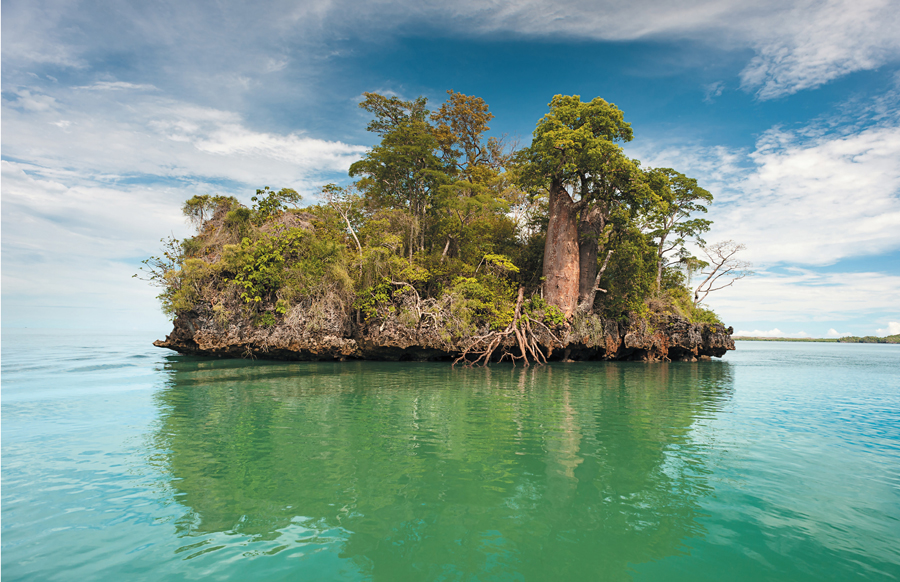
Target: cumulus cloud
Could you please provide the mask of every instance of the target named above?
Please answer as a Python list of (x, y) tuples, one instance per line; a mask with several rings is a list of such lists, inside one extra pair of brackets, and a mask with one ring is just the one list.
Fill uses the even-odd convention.
[[(745, 179), (741, 198), (733, 198), (721, 219), (721, 227), (741, 240), (753, 239), (753, 246), (768, 259), (815, 264), (830, 264), (844, 257), (888, 251), (900, 246), (900, 231), (895, 226), (900, 223), (900, 167), (895, 163), (900, 157), (900, 126), (871, 128), (850, 136), (826, 136), (805, 140), (790, 132), (772, 130), (763, 135), (750, 157), (756, 167)], [(765, 217), (761, 220), (750, 221), (751, 217)]]
[[(235, 112), (196, 106), (150, 94), (119, 101), (123, 89), (92, 92), (60, 89), (53, 97), (30, 89), (18, 90), (15, 99), (3, 103), (4, 139), (2, 169), (3, 197), (3, 318), (6, 325), (35, 325), (53, 315), (74, 326), (101, 327), (114, 320), (149, 327), (165, 327), (164, 318), (152, 310), (154, 290), (132, 277), (142, 259), (158, 252), (160, 238), (169, 234), (181, 238), (189, 233), (179, 209), (182, 202), (194, 194), (222, 193), (246, 199), (258, 186), (292, 187), (310, 197), (322, 183), (346, 178), (347, 168), (366, 148), (297, 134), (255, 131)], [(42, 99), (53, 107), (27, 107), (22, 99)]]
[(885, 329), (876, 329), (876, 335), (881, 336), (893, 335), (900, 334), (900, 322), (890, 321)]
[(826, 332), (826, 337), (833, 338), (837, 338), (846, 337), (852, 335), (851, 333), (847, 332), (838, 332), (835, 328), (831, 328)]
[(760, 271), (755, 276), (744, 279), (733, 286), (710, 295), (707, 302), (726, 321), (823, 322), (843, 321), (853, 318), (868, 317), (896, 311), (896, 305), (900, 305), (900, 275), (875, 272), (853, 273), (822, 273), (807, 269), (791, 268), (784, 272)]
[(849, 257), (890, 252), (900, 248), (900, 166), (900, 121), (892, 118), (863, 128), (853, 128), (848, 132), (834, 132), (817, 125), (798, 130), (770, 129), (759, 138), (753, 151), (748, 152), (719, 147), (644, 148), (638, 156), (650, 165), (676, 167), (699, 179), (717, 198), (708, 215), (716, 223), (707, 240), (732, 239), (745, 243), (748, 249), (744, 257), (757, 264), (798, 263), (809, 265), (828, 265)]
[(12, 91), (16, 98), (10, 101), (10, 106), (29, 112), (44, 112), (56, 109), (56, 100), (51, 96), (23, 88)]

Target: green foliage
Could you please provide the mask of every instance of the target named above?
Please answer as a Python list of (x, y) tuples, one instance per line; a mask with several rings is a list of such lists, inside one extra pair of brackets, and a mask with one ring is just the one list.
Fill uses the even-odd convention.
[(654, 289), (656, 270), (656, 252), (652, 244), (636, 228), (630, 228), (621, 233), (611, 242), (613, 253), (606, 272), (601, 280), (600, 287), (607, 291), (602, 298), (602, 307), (607, 316), (621, 319), (631, 313), (642, 314), (647, 310), (645, 302)]
[(492, 254), (486, 254), (483, 259), (486, 269), (497, 276), (503, 276), (509, 274), (519, 273), (519, 269), (506, 255)]
[(537, 296), (524, 301), (523, 308), (526, 313), (532, 316), (539, 316), (539, 320), (550, 327), (562, 326), (566, 324), (565, 314), (556, 306), (547, 303), (542, 297)]
[(225, 216), (224, 223), (232, 232), (242, 238), (248, 233), (251, 226), (250, 221), (252, 214), (251, 210), (245, 207), (239, 207), (227, 212)]
[(662, 313), (678, 315), (694, 323), (700, 323), (721, 324), (722, 322), (712, 310), (695, 305), (690, 290), (686, 285), (686, 281), (683, 272), (669, 267), (664, 271), (662, 279), (662, 290), (659, 296), (659, 300), (650, 304), (655, 310)]
[[(342, 261), (342, 248), (332, 242), (317, 239), (307, 230), (295, 227), (278, 229), (255, 240), (244, 238), (240, 245), (226, 245), (223, 250), (222, 260), (223, 271), (229, 282), (240, 289), (240, 298), (247, 304), (276, 303), (276, 311), (286, 314), (292, 298), (310, 294), (325, 281), (340, 279), (341, 269), (334, 269), (335, 263)], [(277, 292), (281, 292), (281, 297), (275, 298)]]
[(299, 203), (302, 198), (301, 195), (294, 190), (289, 188), (283, 188), (277, 191), (271, 190), (267, 186), (262, 189), (257, 189), (256, 194), (251, 199), (254, 203), (252, 214), (254, 223), (258, 225), (262, 224), (271, 217), (279, 214), (285, 210), (288, 204), (295, 206)]
[(431, 278), (431, 273), (421, 265), (410, 263), (400, 271), (400, 279), (404, 282), (409, 283), (415, 287), (419, 287), (424, 284), (428, 283)]
[(201, 230), (208, 219), (221, 207), (229, 208), (240, 205), (234, 197), (229, 197), (217, 195), (212, 196), (208, 195), (195, 195), (184, 203), (181, 210), (191, 223)]
[(544, 232), (538, 232), (524, 240), (524, 244), (518, 245), (514, 250), (513, 259), (519, 269), (519, 273), (517, 279), (520, 283), (530, 289), (536, 288), (540, 285), (542, 272), (545, 241), (545, 236)]
[(598, 97), (587, 103), (582, 102), (579, 96), (555, 95), (549, 105), (550, 111), (538, 122), (531, 145), (522, 151), (518, 158), (523, 170), (522, 179), (529, 187), (546, 188), (552, 182), (571, 186), (582, 199), (600, 199), (615, 200), (634, 194), (634, 189), (628, 187), (628, 182), (638, 177), (636, 164), (623, 155), (622, 148), (614, 142), (628, 142), (633, 136), (631, 125), (624, 121), (622, 110)]
[(387, 307), (391, 305), (393, 296), (393, 287), (388, 278), (382, 278), (377, 284), (369, 286), (359, 291), (353, 306), (356, 309), (360, 310), (365, 319), (371, 319), (379, 316), (379, 306)]
[(650, 229), (649, 236), (658, 240), (663, 252), (667, 253), (683, 245), (686, 239), (694, 239), (701, 245), (705, 242), (699, 236), (708, 231), (712, 223), (708, 220), (699, 218), (690, 218), (693, 213), (707, 213), (706, 205), (712, 202), (713, 196), (710, 192), (700, 187), (695, 179), (690, 178), (670, 168), (662, 168), (648, 172), (648, 180), (653, 190), (658, 193), (661, 203), (651, 209), (646, 215), (647, 225)]
[(454, 281), (459, 277), (475, 276), (475, 266), (468, 264), (457, 258), (448, 258), (435, 255), (427, 255), (421, 258), (421, 263), (429, 272), (430, 278), (423, 289), (424, 293), (432, 297), (439, 297), (447, 290), (452, 287)]
[(454, 281), (451, 292), (464, 300), (464, 306), (471, 314), (469, 320), (477, 326), (488, 325), (495, 330), (505, 329), (512, 321), (514, 315), (516, 286), (509, 281), (491, 275), (483, 275), (479, 277), (459, 277)]
[(142, 267), (131, 277), (141, 279), (156, 287), (160, 287), (164, 290), (156, 297), (160, 300), (164, 314), (175, 315), (171, 303), (171, 297), (176, 289), (167, 275), (172, 271), (178, 270), (184, 258), (184, 248), (180, 240), (171, 236), (160, 240), (163, 246), (160, 256), (152, 256), (142, 261)]
[(257, 319), (257, 324), (262, 327), (272, 327), (276, 325), (277, 321), (275, 315), (270, 312), (266, 312), (259, 315)]
[(702, 246), (705, 242), (700, 236), (711, 228), (712, 221), (691, 216), (695, 213), (707, 213), (706, 204), (712, 202), (712, 194), (698, 185), (697, 181), (686, 176), (670, 168), (665, 168), (645, 172), (646, 179), (652, 190), (658, 194), (660, 200), (659, 204), (643, 208), (640, 220), (649, 237), (656, 243), (658, 260), (658, 286), (661, 287), (661, 278), (665, 269), (673, 265), (691, 265), (698, 260), (691, 256), (684, 246), (690, 238)]
[(183, 261), (181, 269), (177, 270), (173, 269), (165, 274), (170, 287), (173, 291), (169, 299), (169, 308), (173, 313), (191, 310), (206, 294), (206, 288), (216, 284), (214, 276), (216, 272), (215, 268), (202, 259), (190, 258)]
[(697, 323), (719, 324), (723, 324), (723, 323), (716, 313), (712, 310), (700, 307), (694, 307), (691, 314), (690, 321)]
[(363, 159), (351, 165), (350, 176), (359, 176), (358, 186), (364, 193), (370, 207), (398, 209), (408, 211), (409, 217), (406, 240), (407, 254), (411, 256), (414, 250), (424, 250), (424, 232), (426, 216), (440, 186), (449, 182), (447, 168), (438, 155), (438, 143), (431, 126), (426, 121), (425, 99), (421, 98), (413, 102), (403, 102), (395, 98), (388, 98), (372, 93), (366, 93), (366, 100), (359, 105), (377, 117), (368, 128), (382, 136), (382, 141), (371, 149)]
[(199, 254), (203, 248), (203, 241), (197, 238), (189, 238), (181, 240), (182, 252), (185, 257), (193, 257)]

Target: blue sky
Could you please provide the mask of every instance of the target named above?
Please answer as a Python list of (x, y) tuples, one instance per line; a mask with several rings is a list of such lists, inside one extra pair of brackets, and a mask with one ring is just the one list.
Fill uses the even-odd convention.
[(196, 193), (230, 194), (246, 201), (258, 186), (294, 187), (311, 202), (322, 183), (347, 181), (346, 170), (373, 142), (358, 104), (364, 90), (411, 98), (422, 94), (436, 107), (449, 89), (484, 98), (495, 115), (491, 131), (525, 144), (554, 93), (599, 96), (620, 106), (636, 135), (625, 151), (648, 166), (671, 166), (697, 179), (717, 197), (709, 215), (716, 223), (707, 241), (734, 239), (744, 244), (758, 274), (710, 296), (707, 302), (739, 333), (821, 336), (900, 333), (900, 34), (900, 12), (890, 0), (768, 1), (561, 1), (457, 2), (451, 6), (402, 0), (359, 3), (331, 0), (256, 3), (3, 0), (2, 9), (2, 326), (169, 330), (149, 287), (132, 277), (142, 259), (158, 250), (161, 236), (189, 234), (179, 203)]

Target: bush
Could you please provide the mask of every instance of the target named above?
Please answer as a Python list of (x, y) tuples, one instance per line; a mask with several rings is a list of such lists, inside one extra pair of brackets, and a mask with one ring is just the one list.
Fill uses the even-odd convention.
[(280, 313), (285, 314), (297, 298), (310, 295), (327, 285), (336, 285), (338, 290), (348, 292), (353, 286), (342, 263), (343, 257), (342, 247), (331, 242), (318, 240), (310, 231), (297, 227), (277, 229), (274, 233), (264, 234), (255, 241), (245, 237), (239, 245), (225, 245), (222, 256), (222, 267), (230, 282), (240, 290), (240, 297), (246, 304), (275, 304), (275, 309)]
[(478, 277), (459, 277), (454, 281), (451, 292), (465, 300), (465, 306), (471, 313), (470, 321), (478, 327), (482, 325), (489, 325), (491, 329), (498, 330), (505, 329), (513, 320), (515, 308), (515, 287), (511, 282), (492, 275), (483, 275)]
[(716, 313), (712, 310), (700, 307), (696, 307), (692, 311), (691, 321), (695, 323), (720, 324), (724, 325), (723, 323)]
[(181, 269), (168, 271), (165, 276), (171, 292), (164, 302), (164, 311), (171, 314), (192, 309), (203, 299), (210, 299), (214, 292), (216, 270), (208, 263), (201, 259), (191, 258), (184, 260)]
[(656, 250), (647, 240), (645, 236), (635, 229), (623, 232), (613, 244), (613, 254), (599, 286), (608, 292), (602, 295), (602, 309), (607, 317), (620, 319), (627, 318), (631, 313), (642, 314), (647, 311), (646, 300), (654, 290), (657, 260)]
[(564, 325), (566, 322), (565, 314), (556, 306), (548, 304), (542, 297), (537, 296), (531, 298), (524, 303), (523, 310), (531, 316), (541, 321), (546, 325), (553, 327)]

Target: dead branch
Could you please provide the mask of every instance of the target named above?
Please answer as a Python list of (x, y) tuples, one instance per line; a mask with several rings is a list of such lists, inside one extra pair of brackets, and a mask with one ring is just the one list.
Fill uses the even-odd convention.
[(592, 288), (578, 308), (581, 312), (588, 312), (593, 308), (593, 304), (596, 297), (596, 292), (599, 291), (606, 293), (607, 291), (599, 287), (600, 281), (606, 270), (610, 259), (614, 251), (610, 249), (607, 254), (603, 263), (597, 274)]
[[(748, 262), (736, 259), (735, 255), (746, 248), (744, 244), (739, 244), (729, 240), (702, 247), (701, 248), (710, 261), (708, 270), (700, 273), (707, 276), (694, 291), (694, 306), (698, 305), (712, 292), (731, 286), (737, 280), (753, 274), (752, 265)], [(716, 283), (721, 277), (731, 277), (728, 283)]]
[(417, 315), (420, 321), (422, 317), (422, 313), (420, 308), (422, 301), (420, 296), (414, 286), (407, 282), (399, 281), (395, 281), (391, 280), (390, 283), (394, 285), (397, 285), (409, 287), (414, 293), (416, 298), (416, 302), (415, 306)]

